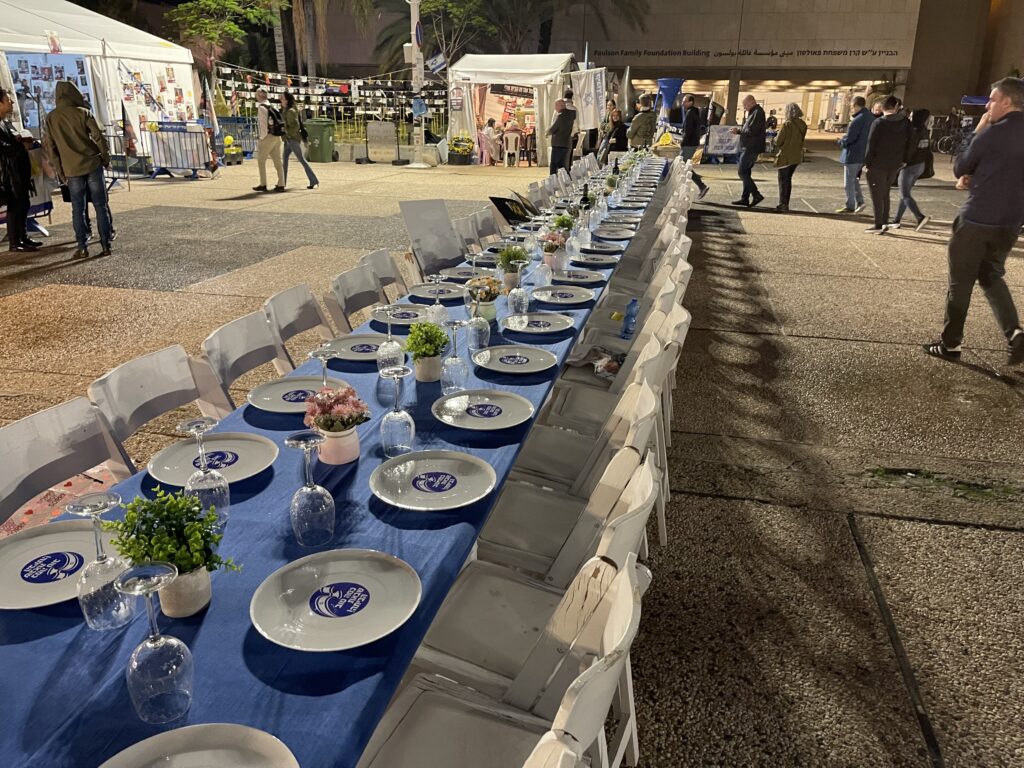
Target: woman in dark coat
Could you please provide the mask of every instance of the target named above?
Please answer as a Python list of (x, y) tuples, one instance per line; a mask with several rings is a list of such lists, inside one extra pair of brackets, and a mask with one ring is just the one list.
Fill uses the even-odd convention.
[(39, 244), (27, 238), (27, 217), (29, 209), (29, 192), (31, 181), (31, 164), (28, 153), (21, 137), (15, 129), (9, 118), (13, 111), (12, 94), (0, 87), (0, 195), (6, 204), (6, 215), (9, 250), (13, 252), (35, 251)]

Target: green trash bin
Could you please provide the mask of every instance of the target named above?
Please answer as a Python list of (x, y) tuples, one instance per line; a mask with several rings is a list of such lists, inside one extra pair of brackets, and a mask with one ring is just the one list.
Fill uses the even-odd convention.
[(338, 161), (339, 155), (335, 148), (334, 138), (335, 124), (332, 120), (321, 118), (313, 118), (304, 122), (308, 135), (308, 144), (307, 159), (312, 162), (333, 162)]

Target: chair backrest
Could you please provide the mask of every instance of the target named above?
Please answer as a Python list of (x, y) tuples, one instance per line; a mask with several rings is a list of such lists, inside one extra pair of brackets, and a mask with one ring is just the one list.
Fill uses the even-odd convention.
[(609, 517), (604, 523), (594, 554), (608, 559), (620, 567), (624, 566), (628, 555), (634, 555), (638, 553), (650, 514), (655, 504), (660, 489), (656, 479), (655, 459), (652, 452), (648, 452), (643, 464), (633, 476)]
[(472, 214), (478, 236), (478, 240), (482, 241), (487, 238), (494, 237), (501, 237), (501, 232), (498, 223), (491, 209), (486, 208)]
[(403, 296), (408, 293), (408, 287), (404, 277), (395, 259), (387, 249), (380, 249), (367, 254), (360, 258), (359, 265), (369, 265), (380, 283), (382, 289), (395, 284), (399, 291), (399, 295)]
[(233, 410), (222, 390), (219, 381), (206, 361), (190, 358), (181, 345), (174, 345), (122, 364), (94, 381), (88, 388), (89, 397), (104, 415), (115, 438), (122, 442), (136, 432), (142, 425), (167, 412), (195, 401), (204, 415), (222, 418)]
[(324, 296), (324, 303), (337, 326), (344, 331), (352, 332), (351, 315), (357, 311), (387, 302), (381, 285), (372, 267), (366, 263), (352, 268), (338, 275), (333, 279), (330, 292)]
[(476, 222), (473, 216), (457, 218), (452, 220), (453, 227), (463, 246), (468, 250), (480, 250), (479, 239), (477, 232)]
[(664, 312), (656, 309), (649, 312), (625, 357), (615, 378), (611, 383), (608, 391), (614, 394), (622, 392), (626, 386), (636, 380), (633, 374), (636, 366), (645, 355), (649, 357), (660, 349), (659, 344), (649, 348), (649, 343), (661, 330), (665, 323), (667, 316)]
[(276, 331), (264, 311), (256, 311), (228, 323), (213, 331), (202, 343), (203, 354), (221, 383), (226, 396), (230, 399), (229, 386), (243, 374), (269, 362), (274, 362), (277, 369), (294, 370)]
[(503, 138), (504, 142), (504, 146), (506, 154), (518, 154), (520, 146), (521, 133), (516, 132), (504, 134)]
[(453, 227), (444, 200), (429, 200), (401, 201), (399, 205), (411, 243), (411, 247), (421, 272), (424, 276), (437, 273), (442, 269), (458, 265), (464, 260), (464, 250)]
[(305, 331), (316, 329), (323, 340), (335, 338), (335, 333), (308, 285), (300, 284), (275, 294), (264, 302), (264, 310), (282, 343)]
[(134, 472), (135, 468), (121, 444), (112, 435), (101, 412), (83, 396), (31, 415), (0, 428), (0, 506), (0, 523), (4, 522), (23, 505), (36, 496), (76, 475), (105, 462), (116, 476), (125, 477)]
[(583, 761), (580, 746), (567, 736), (548, 731), (542, 737), (523, 765), (523, 768), (584, 768), (588, 764)]

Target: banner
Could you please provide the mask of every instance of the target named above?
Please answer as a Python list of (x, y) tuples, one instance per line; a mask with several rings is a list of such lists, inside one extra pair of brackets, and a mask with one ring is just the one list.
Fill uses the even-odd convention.
[(732, 133), (733, 126), (713, 125), (709, 127), (709, 135), (707, 147), (705, 151), (707, 155), (727, 155), (738, 154), (740, 150), (739, 144), (740, 140), (740, 135)]
[(661, 78), (657, 80), (661, 105), (658, 121), (659, 125), (667, 125), (669, 122), (669, 116), (670, 110), (676, 99), (684, 82), (684, 79), (678, 78)]
[(570, 73), (575, 106), (577, 110), (577, 120), (579, 129), (584, 131), (599, 128), (604, 117), (606, 96), (605, 87), (606, 70), (601, 68)]

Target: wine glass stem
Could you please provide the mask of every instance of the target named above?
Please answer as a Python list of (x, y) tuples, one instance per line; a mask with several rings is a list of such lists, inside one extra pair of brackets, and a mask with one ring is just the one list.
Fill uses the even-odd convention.
[(321, 360), (322, 366), (322, 388), (327, 388), (327, 362), (326, 358)]
[(307, 487), (313, 487), (314, 485), (312, 474), (312, 462), (311, 464), (312, 447), (304, 447), (304, 473), (305, 483)]
[(396, 375), (393, 378), (395, 391), (394, 404), (394, 413), (398, 413), (400, 409), (399, 407), (400, 395), (400, 377)]
[(387, 312), (387, 318), (388, 342), (392, 341), (392, 322), (391, 313), (389, 309)]
[(152, 597), (152, 592), (148, 592), (145, 596), (148, 620), (149, 618), (150, 632), (149, 641), (153, 641), (159, 634), (155, 610)]
[(97, 515), (93, 517), (93, 528), (97, 553), (97, 561), (104, 561), (106, 557), (101, 535), (102, 531), (102, 522), (99, 516)]
[(198, 449), (200, 466), (199, 469), (204, 472), (207, 472), (207, 461), (204, 448), (203, 433), (198, 431), (196, 434), (196, 438)]

